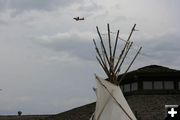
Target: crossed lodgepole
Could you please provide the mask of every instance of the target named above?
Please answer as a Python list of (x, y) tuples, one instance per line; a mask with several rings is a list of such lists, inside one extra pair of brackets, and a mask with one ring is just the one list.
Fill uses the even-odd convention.
[[(117, 80), (117, 76), (118, 76), (121, 70), (123, 64), (133, 44), (133, 43), (130, 39), (132, 35), (135, 30), (136, 24), (134, 24), (124, 46), (123, 47), (123, 48), (119, 55), (116, 54), (117, 50), (118, 41), (119, 35), (119, 30), (117, 31), (116, 38), (114, 43), (114, 47), (112, 47), (111, 34), (109, 24), (107, 24), (108, 36), (108, 47), (106, 46), (105, 45), (98, 27), (96, 25), (97, 32), (100, 39), (100, 48), (98, 48), (98, 47), (95, 40), (93, 38), (93, 42), (95, 46), (96, 54), (97, 52), (96, 58), (99, 63), (108, 77), (108, 80), (112, 83), (118, 85), (119, 85), (122, 80), (125, 76), (128, 71), (134, 62), (140, 52), (142, 48), (141, 46), (139, 49), (130, 63), (120, 79), (121, 80)], [(114, 59), (117, 58), (117, 60)]]

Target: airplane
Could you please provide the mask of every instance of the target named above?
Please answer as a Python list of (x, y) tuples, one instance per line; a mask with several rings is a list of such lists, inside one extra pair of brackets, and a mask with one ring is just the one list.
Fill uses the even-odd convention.
[(72, 18), (75, 19), (76, 21), (83, 20), (84, 20), (84, 17), (80, 18), (81, 17), (74, 17), (76, 18)]

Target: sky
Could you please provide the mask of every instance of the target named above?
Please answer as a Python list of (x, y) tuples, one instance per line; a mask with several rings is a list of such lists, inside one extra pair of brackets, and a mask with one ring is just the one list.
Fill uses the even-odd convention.
[[(105, 78), (104, 72), (96, 60), (96, 55), (92, 41), (93, 39), (99, 40), (96, 30), (97, 25), (102, 33), (106, 35), (102, 37), (106, 40), (107, 26), (109, 22), (113, 37), (115, 32), (120, 29), (120, 37), (126, 40), (133, 25), (136, 24), (138, 30), (133, 33), (131, 40), (134, 41), (132, 55), (141, 45), (143, 49), (130, 70), (134, 70), (147, 65), (155, 64), (164, 66), (175, 69), (180, 69), (180, 46), (179, 48), (180, 40), (179, 24), (180, 18), (179, 9), (180, 1), (178, 0), (138, 0), (134, 1), (130, 0), (0, 0), (0, 89), (3, 89), (0, 92), (0, 115), (17, 114), (17, 111), (21, 110), (23, 114), (54, 114), (69, 110), (73, 108), (87, 104), (95, 101), (96, 97), (92, 89), (96, 86), (95, 82), (94, 73)], [(76, 21), (72, 19), (78, 16), (85, 17), (85, 21)], [(131, 54), (130, 54), (125, 63), (125, 69)]]

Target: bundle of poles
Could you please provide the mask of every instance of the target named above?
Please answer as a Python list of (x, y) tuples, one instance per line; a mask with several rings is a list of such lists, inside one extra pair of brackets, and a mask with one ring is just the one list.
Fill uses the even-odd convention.
[[(112, 47), (111, 34), (109, 24), (107, 24), (108, 36), (108, 46), (105, 46), (103, 39), (98, 27), (96, 25), (97, 32), (100, 39), (100, 49), (97, 45), (95, 40), (93, 38), (93, 42), (95, 46), (95, 48), (97, 53), (96, 58), (99, 63), (108, 77), (108, 80), (112, 83), (118, 85), (119, 85), (122, 80), (125, 76), (128, 71), (134, 62), (140, 52), (142, 48), (143, 47), (140, 47), (130, 63), (123, 74), (122, 75), (120, 79), (121, 80), (118, 80), (118, 76), (121, 70), (121, 68), (124, 62), (127, 55), (133, 44), (132, 40), (131, 42), (130, 39), (131, 38), (133, 31), (134, 33), (136, 25), (135, 23), (131, 30), (131, 31), (123, 47), (122, 51), (118, 54), (116, 53), (118, 42), (119, 34), (119, 30), (117, 31), (116, 38), (114, 43), (114, 47)], [(114, 59), (117, 58), (117, 60)]]

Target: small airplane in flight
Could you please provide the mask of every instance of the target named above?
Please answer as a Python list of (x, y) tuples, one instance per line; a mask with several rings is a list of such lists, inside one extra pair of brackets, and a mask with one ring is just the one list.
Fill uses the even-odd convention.
[(74, 17), (76, 18), (72, 18), (75, 19), (76, 21), (83, 20), (84, 20), (84, 17), (80, 18), (81, 17)]

